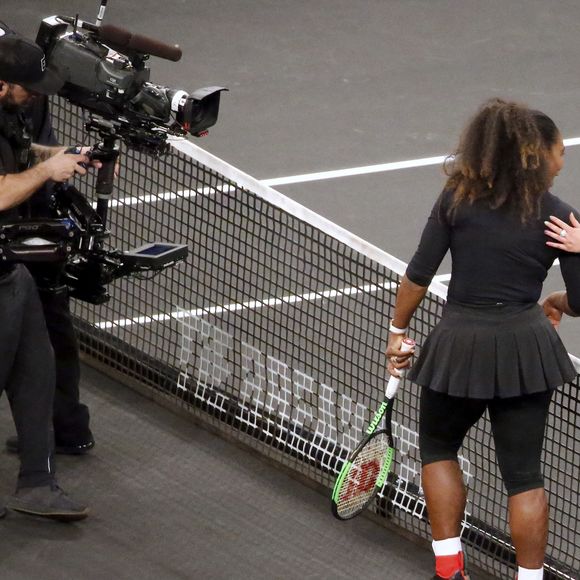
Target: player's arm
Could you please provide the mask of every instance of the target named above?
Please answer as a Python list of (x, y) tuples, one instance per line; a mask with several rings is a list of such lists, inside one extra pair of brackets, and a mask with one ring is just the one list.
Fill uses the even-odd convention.
[(390, 330), (386, 352), (387, 360), (387, 369), (392, 376), (398, 376), (400, 370), (409, 367), (413, 351), (404, 354), (401, 349), (403, 340), (406, 335), (406, 330), (413, 315), (426, 294), (429, 285), (449, 248), (450, 243), (451, 229), (446, 214), (446, 208), (450, 199), (450, 192), (443, 192), (435, 204), (422, 234), (418, 248), (409, 264), (398, 290), (394, 313), (391, 321), (390, 328), (394, 327), (395, 331)]
[(428, 286), (422, 286), (415, 283), (410, 280), (407, 275), (404, 275), (401, 281), (397, 295), (395, 307), (395, 312), (390, 326), (386, 353), (388, 364), (387, 368), (392, 376), (398, 376), (398, 370), (410, 367), (410, 359), (414, 353), (414, 349), (403, 353), (402, 346), (406, 334), (406, 330), (413, 315), (425, 296)]
[[(395, 304), (395, 313), (392, 320), (392, 327), (400, 329), (406, 329), (415, 312), (425, 296), (428, 288), (428, 286), (418, 284), (410, 280), (406, 273), (401, 280)], [(392, 331), (390, 335), (394, 334)]]

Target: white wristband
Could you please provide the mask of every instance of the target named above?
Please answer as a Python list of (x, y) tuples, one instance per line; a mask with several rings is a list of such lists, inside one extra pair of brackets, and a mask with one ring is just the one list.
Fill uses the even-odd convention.
[(407, 333), (408, 327), (404, 328), (399, 328), (390, 323), (389, 329), (389, 333), (390, 332), (394, 334), (402, 335)]

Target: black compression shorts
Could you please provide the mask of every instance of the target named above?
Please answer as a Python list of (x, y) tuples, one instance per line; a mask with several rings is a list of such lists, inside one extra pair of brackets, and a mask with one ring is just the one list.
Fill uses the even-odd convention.
[(512, 398), (484, 400), (453, 397), (423, 388), (421, 399), (419, 441), (422, 465), (444, 460), (457, 460), (457, 454), (468, 431), (488, 408), (495, 443), (497, 459), (504, 483), (509, 496), (533, 489), (543, 487), (543, 477), (541, 465), (541, 457), (545, 428), (552, 391)]

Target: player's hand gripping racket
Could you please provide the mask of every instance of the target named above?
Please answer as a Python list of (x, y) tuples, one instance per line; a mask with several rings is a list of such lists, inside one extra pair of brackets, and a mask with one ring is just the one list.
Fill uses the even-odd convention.
[[(363, 438), (345, 462), (338, 476), (333, 490), (331, 503), (333, 515), (341, 520), (351, 519), (364, 511), (381, 489), (390, 470), (394, 455), (394, 445), (391, 422), (393, 403), (401, 379), (404, 373), (400, 372), (402, 376), (398, 378), (391, 375), (385, 393), (385, 398), (379, 409), (375, 414)], [(401, 350), (407, 352), (415, 346), (413, 339), (405, 338)], [(384, 417), (385, 423), (385, 428), (380, 428)]]

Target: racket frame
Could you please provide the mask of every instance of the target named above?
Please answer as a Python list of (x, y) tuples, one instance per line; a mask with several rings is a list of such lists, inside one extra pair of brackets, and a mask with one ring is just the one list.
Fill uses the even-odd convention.
[[(354, 518), (365, 510), (373, 501), (382, 488), (389, 473), (394, 459), (395, 452), (394, 441), (391, 428), (391, 420), (393, 399), (389, 400), (385, 400), (376, 414), (367, 431), (365, 436), (350, 455), (343, 465), (333, 488), (331, 505), (333, 514), (337, 519), (345, 521)], [(387, 435), (388, 447), (385, 453), (385, 459), (373, 487), (373, 490), (366, 501), (357, 510), (346, 516), (340, 514), (337, 508), (339, 496), (344, 491), (343, 484), (350, 472), (352, 466), (355, 461), (367, 444), (371, 443), (374, 438), (383, 434)], [(382, 429), (375, 428), (380, 424), (383, 417), (387, 418), (386, 423), (388, 428)]]
[[(388, 382), (383, 402), (375, 414), (367, 429), (363, 438), (345, 461), (339, 473), (332, 491), (331, 501), (332, 513), (338, 520), (346, 520), (354, 518), (361, 513), (370, 505), (384, 485), (394, 458), (395, 451), (391, 420), (395, 396), (404, 373), (401, 373), (400, 377), (391, 376)], [(387, 435), (389, 446), (385, 453), (386, 457), (373, 489), (372, 493), (364, 504), (348, 516), (340, 515), (337, 508), (337, 501), (343, 488), (343, 484), (349, 473), (353, 463), (366, 445), (375, 437), (383, 433)], [(403, 342), (402, 350), (409, 351), (415, 346), (415, 342), (411, 339), (406, 338)], [(377, 429), (381, 423), (385, 419), (386, 429)]]

